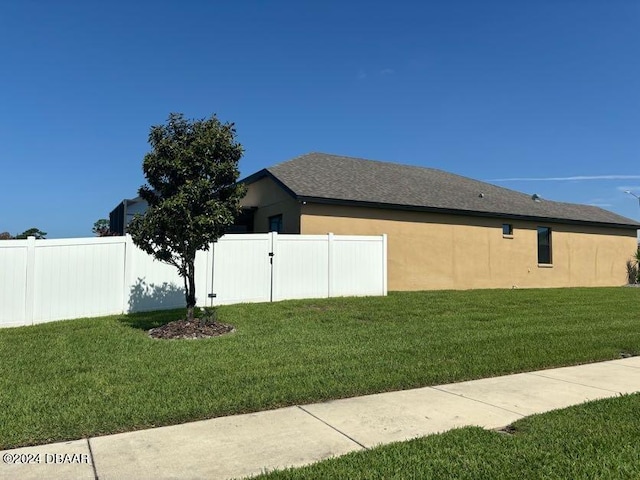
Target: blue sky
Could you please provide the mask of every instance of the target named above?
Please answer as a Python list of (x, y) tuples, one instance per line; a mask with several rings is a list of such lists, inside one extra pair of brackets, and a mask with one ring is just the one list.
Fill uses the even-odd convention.
[(91, 236), (93, 221), (106, 216), (124, 198), (133, 198), (144, 181), (141, 166), (150, 125), (163, 124), (170, 112), (182, 112), (189, 118), (217, 117), (234, 122), (245, 153), (240, 165), (243, 176), (304, 153), (316, 151), (439, 168), (553, 200), (594, 204), (634, 219), (640, 219), (639, 203), (624, 189), (640, 194), (640, 2), (631, 0), (443, 1), (348, 2), (344, 1), (244, 1), (230, 2), (180, 1), (15, 1), (0, 3), (0, 57), (2, 64), (0, 101), (0, 230), (17, 234), (35, 225), (48, 233), (48, 238)]

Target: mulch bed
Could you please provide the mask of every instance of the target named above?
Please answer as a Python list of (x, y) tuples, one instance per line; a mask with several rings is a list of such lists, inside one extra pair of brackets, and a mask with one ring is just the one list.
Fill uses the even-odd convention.
[(214, 321), (201, 322), (200, 320), (189, 321), (185, 319), (181, 319), (149, 330), (148, 333), (150, 337), (158, 339), (192, 339), (209, 338), (223, 335), (235, 331), (233, 326)]

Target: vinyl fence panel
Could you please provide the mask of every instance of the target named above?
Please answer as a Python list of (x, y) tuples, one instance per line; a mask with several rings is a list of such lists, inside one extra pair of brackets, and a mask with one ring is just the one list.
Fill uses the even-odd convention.
[(26, 241), (3, 240), (2, 243), (3, 248), (0, 249), (0, 327), (7, 326), (16, 326), (25, 324), (27, 320), (25, 306), (26, 306), (27, 284), (27, 266), (28, 250)]
[(87, 239), (39, 240), (35, 241), (35, 257), (33, 279), (34, 296), (33, 311), (33, 322), (38, 323), (63, 319), (88, 317), (121, 313), (123, 291), (124, 239), (113, 237), (109, 239), (85, 238)]
[[(127, 237), (126, 247), (125, 274), (125, 289), (122, 297), (126, 300), (122, 310), (126, 313), (179, 308), (185, 307), (186, 303), (184, 280), (179, 274), (177, 268), (173, 265), (159, 261), (136, 246), (131, 239), (131, 237)], [(195, 271), (197, 306), (207, 306), (206, 299), (211, 287), (211, 272), (210, 251), (200, 251), (196, 252)]]
[[(135, 246), (128, 236), (117, 237), (51, 240), (12, 240), (0, 242), (0, 326), (28, 325), (56, 320), (185, 307), (184, 282), (175, 267), (156, 260)], [(386, 236), (368, 237), (355, 237), (327, 235), (279, 235), (272, 233), (226, 235), (196, 256), (196, 294), (198, 306), (228, 304), (244, 302), (264, 302), (297, 298), (317, 298), (352, 295), (386, 295)]]
[(354, 296), (387, 295), (386, 276), (386, 236), (381, 237), (344, 236), (335, 236), (333, 244), (332, 282), (333, 296)]
[(136, 312), (184, 307), (186, 303), (183, 280), (175, 266), (157, 260), (140, 249), (127, 236), (126, 255), (126, 286), (124, 294), (125, 304), (123, 310), (127, 312)]
[(196, 302), (197, 306), (208, 306), (213, 305), (212, 299), (208, 298), (208, 294), (212, 292), (213, 272), (213, 244), (210, 244), (208, 250), (204, 251), (198, 251), (196, 254), (195, 270), (196, 290)]

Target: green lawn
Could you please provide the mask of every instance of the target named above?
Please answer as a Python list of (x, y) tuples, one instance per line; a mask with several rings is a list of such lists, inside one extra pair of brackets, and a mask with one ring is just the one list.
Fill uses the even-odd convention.
[(640, 354), (639, 288), (601, 288), (595, 289), (503, 290), (392, 293), (387, 297), (292, 301), (269, 304), (251, 304), (220, 307), (219, 319), (238, 328), (235, 334), (204, 340), (161, 341), (148, 338), (144, 330), (175, 319), (183, 312), (163, 312), (57, 322), (36, 326), (0, 330), (0, 448), (64, 440), (343, 397), (445, 383), (551, 367), (618, 358), (621, 353)]
[(630, 395), (590, 403), (523, 419), (513, 425), (515, 431), (511, 435), (470, 427), (405, 442), (397, 443), (351, 454), (306, 467), (256, 477), (262, 480), (313, 480), (322, 478), (358, 480), (391, 479), (467, 479), (471, 480), (532, 479), (640, 479), (640, 395)]

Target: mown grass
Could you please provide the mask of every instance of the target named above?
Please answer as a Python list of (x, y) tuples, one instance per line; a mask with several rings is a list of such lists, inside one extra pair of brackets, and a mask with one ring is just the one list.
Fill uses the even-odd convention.
[(405, 442), (396, 443), (366, 451), (357, 452), (306, 467), (282, 471), (256, 477), (262, 480), (300, 480), (325, 478), (357, 480), (394, 479), (465, 479), (474, 480), (529, 479), (640, 479), (640, 457), (638, 450), (640, 439), (640, 394), (621, 397), (598, 401), (523, 419), (515, 423), (512, 435), (470, 427)]
[(162, 312), (77, 320), (0, 330), (0, 449), (91, 436), (330, 399), (444, 383), (566, 365), (618, 358), (621, 353), (640, 354), (639, 290), (628, 288), (457, 291), (392, 293), (387, 297), (291, 301), (269, 304), (250, 304), (219, 307), (219, 320), (235, 325), (237, 332), (223, 337), (204, 340), (157, 341), (149, 338), (144, 330), (176, 319), (183, 311)]

